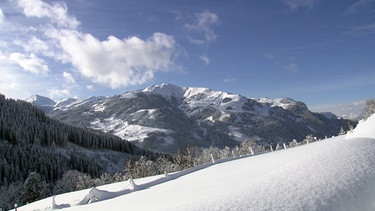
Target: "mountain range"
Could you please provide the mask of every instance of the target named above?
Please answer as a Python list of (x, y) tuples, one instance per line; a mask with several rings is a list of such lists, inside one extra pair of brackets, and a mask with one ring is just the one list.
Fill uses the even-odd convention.
[(304, 103), (288, 98), (271, 99), (267, 98), (252, 98), (221, 91), (215, 91), (208, 88), (196, 87), (182, 87), (171, 84), (161, 84), (159, 85), (152, 85), (144, 89), (124, 93), (119, 95), (109, 96), (94, 96), (82, 99), (70, 98), (56, 102), (46, 97), (35, 95), (25, 100), (44, 110), (47, 115), (62, 122), (76, 126), (96, 129), (116, 135), (146, 149), (164, 152), (175, 152), (188, 146), (193, 146), (203, 148), (214, 146), (221, 148), (226, 146), (233, 147), (246, 140), (253, 140), (265, 146), (288, 142), (293, 140), (302, 141), (309, 135), (319, 138), (329, 137), (338, 134), (342, 128), (348, 130), (350, 125), (355, 126), (356, 122), (339, 118), (331, 113), (312, 113)]

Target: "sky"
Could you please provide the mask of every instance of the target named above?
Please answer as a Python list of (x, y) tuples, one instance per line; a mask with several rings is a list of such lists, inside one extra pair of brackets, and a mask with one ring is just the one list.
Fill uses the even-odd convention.
[(267, 97), (272, 98), (289, 97), (306, 103), (310, 108), (321, 111), (336, 111), (349, 109), (356, 105), (363, 105), (366, 99), (374, 98), (375, 82), (375, 0), (261, 0), (187, 0), (136, 0), (61, 0), (57, 1), (25, 0), (1, 0), (0, 5), (0, 93), (12, 98), (24, 99), (34, 94), (39, 94), (56, 100), (71, 97), (85, 97), (95, 95), (113, 95), (144, 88), (152, 84), (170, 83), (186, 87), (206, 87), (214, 90), (230, 92), (253, 98)]

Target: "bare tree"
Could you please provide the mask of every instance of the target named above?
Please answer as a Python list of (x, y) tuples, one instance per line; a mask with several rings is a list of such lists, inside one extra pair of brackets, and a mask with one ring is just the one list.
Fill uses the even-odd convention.
[(362, 118), (363, 117), (365, 119), (369, 118), (371, 115), (375, 113), (375, 99), (368, 99), (366, 102), (366, 104), (363, 110)]

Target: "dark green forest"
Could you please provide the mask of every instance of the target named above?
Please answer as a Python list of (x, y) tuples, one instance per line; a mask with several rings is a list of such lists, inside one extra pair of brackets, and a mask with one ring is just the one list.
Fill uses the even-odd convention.
[[(112, 135), (90, 129), (70, 126), (49, 118), (39, 109), (26, 102), (19, 100), (7, 99), (4, 95), (0, 95), (0, 208), (7, 209), (12, 208), (12, 203), (17, 203), (21, 205), (62, 191), (57, 188), (56, 184), (62, 184), (58, 181), (63, 179), (64, 174), (76, 175), (76, 177), (99, 178), (110, 173), (114, 174), (114, 172), (107, 172), (108, 167), (99, 159), (99, 155), (110, 155), (114, 152), (121, 156), (114, 157), (106, 157), (106, 159), (123, 159), (124, 164), (129, 159), (137, 159), (142, 156), (152, 160), (156, 159), (157, 155), (156, 153), (141, 149), (129, 142)], [(38, 188), (35, 193), (31, 194), (32, 189), (28, 188), (30, 183), (39, 182), (34, 186)], [(68, 192), (79, 188), (65, 188)]]

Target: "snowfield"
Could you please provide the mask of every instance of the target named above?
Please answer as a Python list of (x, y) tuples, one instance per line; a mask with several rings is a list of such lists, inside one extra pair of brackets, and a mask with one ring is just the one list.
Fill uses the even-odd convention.
[(320, 141), (297, 147), (254, 156), (215, 161), (215, 163), (208, 163), (194, 168), (168, 175), (161, 175), (117, 183), (86, 190), (59, 195), (38, 201), (19, 208), (18, 210), (48, 210), (52, 209), (75, 210), (215, 210), (347, 210), (375, 210), (375, 114), (366, 121), (361, 121), (352, 133)]

